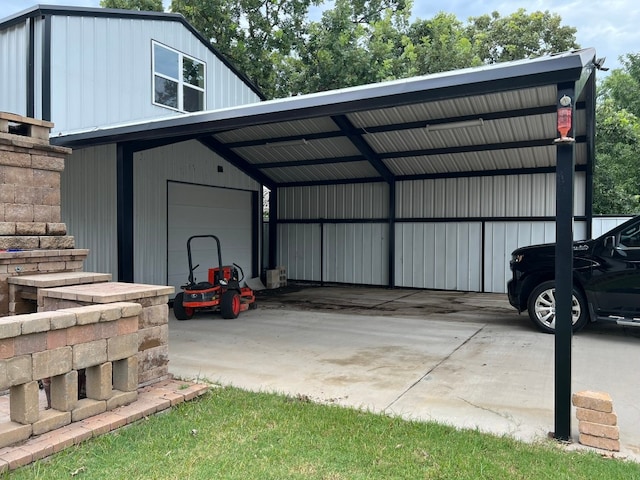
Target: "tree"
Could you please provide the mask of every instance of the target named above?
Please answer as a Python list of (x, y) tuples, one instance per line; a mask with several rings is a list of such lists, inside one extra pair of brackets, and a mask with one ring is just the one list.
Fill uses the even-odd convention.
[(578, 48), (575, 38), (576, 28), (561, 25), (561, 17), (557, 14), (553, 14), (547, 11), (537, 11), (529, 14), (522, 8), (505, 17), (501, 17), (499, 13), (495, 11), (490, 15), (486, 14), (478, 17), (471, 17), (467, 29), (467, 37), (472, 41), (475, 54), (486, 63), (493, 63), (534, 57)]
[(627, 54), (621, 61), (623, 68), (614, 70), (598, 87), (598, 100), (596, 110), (596, 157), (594, 175), (594, 213), (603, 214), (625, 214), (638, 213), (640, 204), (640, 54)]
[(225, 0), (172, 0), (170, 11), (181, 14), (242, 72), (248, 76), (265, 94), (268, 98), (272, 98), (282, 82), (287, 80), (281, 73), (287, 70), (285, 59), (292, 54), (305, 31), (305, 24), (309, 6), (319, 4), (322, 0), (239, 0), (232, 2)]
[(100, 0), (100, 6), (104, 8), (124, 9), (128, 10), (147, 11), (156, 11), (160, 12), (164, 11), (162, 0)]

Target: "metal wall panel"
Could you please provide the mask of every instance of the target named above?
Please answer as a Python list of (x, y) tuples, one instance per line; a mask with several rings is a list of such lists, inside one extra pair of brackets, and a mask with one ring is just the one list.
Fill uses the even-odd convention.
[(321, 251), (321, 228), (319, 224), (280, 224), (278, 227), (278, 265), (286, 267), (288, 278), (307, 281), (316, 281), (318, 282), (322, 280)]
[(388, 259), (387, 254), (389, 246), (388, 235), (388, 224), (325, 224), (324, 229), (323, 276), (324, 281), (342, 283), (372, 285), (388, 285)]
[[(396, 217), (402, 219), (417, 218), (426, 219), (430, 218), (515, 217), (555, 216), (555, 173), (548, 174), (434, 179), (398, 182), (396, 189), (398, 197), (396, 204)], [(577, 172), (575, 176), (575, 193), (574, 197), (575, 215), (585, 215), (585, 196), (586, 176), (584, 172)]]
[(379, 219), (388, 217), (388, 186), (383, 183), (369, 183), (365, 184), (331, 185), (320, 186), (278, 188), (278, 218), (284, 220), (350, 219)]
[(416, 288), (425, 288), (466, 291), (481, 291), (482, 265), (482, 224), (478, 222), (465, 223), (467, 222), (448, 223), (402, 223), (396, 225), (395, 282), (397, 286)]
[(592, 238), (597, 238), (610, 230), (632, 218), (632, 216), (613, 216), (611, 217), (597, 217), (593, 218), (592, 225)]
[(23, 115), (27, 115), (27, 94), (26, 89), (27, 81), (28, 47), (29, 28), (26, 22), (0, 31), (0, 111), (8, 112)]
[[(520, 247), (555, 242), (555, 221), (543, 222), (523, 222), (486, 222), (485, 226), (484, 255), (485, 260), (484, 273), (484, 288), (485, 292), (506, 293), (506, 284), (511, 275), (509, 265), (512, 251)], [(584, 221), (576, 221), (573, 227), (575, 240), (586, 238), (586, 226)]]
[(67, 226), (68, 234), (75, 237), (76, 248), (88, 248), (90, 252), (84, 266), (86, 271), (112, 273), (114, 279), (117, 279), (117, 216), (116, 171), (116, 149), (113, 145), (76, 150), (66, 159), (64, 172), (61, 177), (61, 212), (62, 220)]
[[(190, 141), (165, 147), (139, 152), (134, 155), (134, 229), (135, 233), (134, 248), (134, 281), (144, 283), (165, 284), (167, 269), (166, 257), (167, 247), (167, 180), (171, 180), (202, 185), (208, 185), (250, 191), (259, 191), (261, 186), (224, 160), (196, 141)], [(223, 172), (217, 172), (217, 166), (222, 166)]]
[(196, 37), (179, 22), (169, 21), (109, 18), (99, 17), (71, 17), (59, 15), (52, 18), (52, 117), (56, 124), (53, 133), (75, 130), (174, 115), (178, 112), (152, 104), (152, 40), (156, 41), (205, 62), (207, 78), (206, 109), (211, 110), (260, 101), (258, 96), (228, 68)]

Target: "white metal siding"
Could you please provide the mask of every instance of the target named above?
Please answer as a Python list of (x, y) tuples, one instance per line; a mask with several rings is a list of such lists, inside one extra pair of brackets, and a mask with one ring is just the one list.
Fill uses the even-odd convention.
[(282, 224), (278, 226), (278, 265), (287, 267), (287, 277), (295, 280), (316, 281), (322, 280), (321, 265), (321, 239), (320, 235), (321, 229), (319, 224)]
[[(227, 162), (196, 141), (190, 141), (165, 147), (139, 152), (134, 155), (134, 230), (135, 234), (134, 249), (134, 281), (139, 282), (157, 284), (164, 284), (167, 280), (167, 264), (166, 260), (167, 244), (167, 179), (194, 184), (207, 185), (250, 191), (259, 191), (259, 185)], [(218, 165), (224, 169), (222, 173), (217, 171)]]
[(596, 238), (599, 237), (610, 230), (623, 223), (633, 217), (630, 216), (626, 216), (624, 217), (599, 217), (593, 218), (592, 225), (592, 238)]
[[(396, 204), (396, 218), (424, 218), (515, 217), (554, 216), (556, 207), (555, 184), (555, 173), (544, 174), (437, 179), (398, 182), (396, 189), (398, 197)], [(574, 210), (576, 215), (584, 215), (585, 181), (585, 172), (578, 172), (575, 176)]]
[(88, 248), (90, 252), (84, 266), (86, 271), (112, 273), (114, 279), (117, 279), (117, 209), (116, 186), (116, 149), (114, 145), (103, 146), (76, 150), (66, 159), (64, 172), (61, 177), (61, 211), (62, 221), (66, 223), (68, 233), (75, 237), (76, 248)]
[[(512, 251), (520, 247), (555, 242), (555, 221), (543, 222), (487, 222), (485, 228), (485, 292), (506, 293), (506, 283), (511, 275), (509, 265)], [(574, 222), (573, 228), (575, 240), (585, 239), (586, 233), (586, 227), (585, 222)]]
[(52, 40), (51, 44), (52, 60), (52, 117), (56, 123), (53, 133), (174, 115), (180, 113), (152, 104), (152, 82), (151, 41), (155, 40), (206, 63), (207, 84), (206, 109), (211, 110), (260, 101), (259, 97), (227, 67), (196, 37), (179, 22), (168, 21), (94, 17), (75, 17), (58, 15), (52, 17)]
[(28, 56), (28, 26), (26, 22), (4, 30), (0, 31), (0, 110), (21, 115), (27, 115), (26, 93)]
[(482, 227), (480, 222), (462, 223), (448, 223), (402, 223), (396, 225), (396, 255), (395, 281), (397, 286), (417, 288), (426, 288), (467, 291), (481, 291), (481, 265)]
[(388, 281), (388, 230), (388, 224), (325, 224), (324, 229), (324, 280), (330, 282), (372, 285), (386, 285)]
[(386, 184), (380, 183), (373, 183), (369, 184), (357, 184), (282, 188), (278, 189), (278, 218), (302, 220), (311, 219), (379, 219), (388, 217), (388, 188)]

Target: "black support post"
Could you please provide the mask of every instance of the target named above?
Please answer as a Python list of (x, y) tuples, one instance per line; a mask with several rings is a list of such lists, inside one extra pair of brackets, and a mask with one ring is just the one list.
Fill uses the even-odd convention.
[(268, 269), (274, 269), (277, 265), (277, 243), (278, 239), (277, 232), (277, 208), (278, 210), (277, 201), (277, 188), (271, 188), (269, 195), (269, 227), (268, 264)]
[(118, 280), (124, 282), (133, 282), (134, 276), (134, 266), (133, 262), (134, 258), (133, 246), (134, 242), (134, 228), (133, 181), (133, 150), (122, 144), (117, 144), (117, 248)]
[[(555, 293), (556, 311), (555, 340), (555, 424), (554, 437), (560, 440), (569, 440), (571, 432), (571, 384), (572, 332), (573, 246), (574, 180), (575, 143), (568, 139), (557, 144), (556, 189), (556, 250), (555, 279), (556, 289)], [(575, 102), (573, 85), (558, 85), (558, 105), (564, 105), (569, 97), (573, 110)], [(573, 129), (570, 130), (568, 137), (572, 137)], [(560, 98), (565, 99), (561, 104)]]

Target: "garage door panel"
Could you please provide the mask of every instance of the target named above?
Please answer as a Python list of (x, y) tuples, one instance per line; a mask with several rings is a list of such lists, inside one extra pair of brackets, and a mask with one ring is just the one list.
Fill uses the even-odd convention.
[[(167, 210), (168, 214), (167, 257), (167, 284), (176, 287), (176, 292), (180, 291), (180, 285), (185, 284), (188, 278), (187, 240), (193, 235), (216, 235), (220, 240), (223, 264), (238, 263), (248, 277), (252, 270), (252, 210), (251, 206), (252, 192), (173, 182), (168, 182), (168, 200)], [(199, 281), (206, 281), (208, 269), (218, 265), (218, 257), (214, 239), (208, 238), (192, 240), (192, 264), (201, 266), (195, 271), (195, 278)]]

